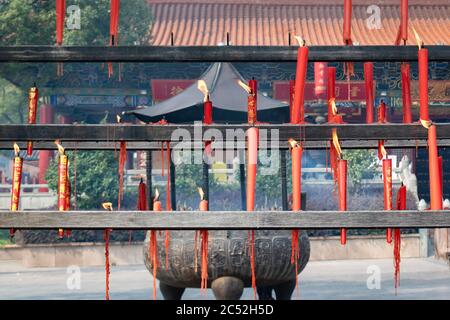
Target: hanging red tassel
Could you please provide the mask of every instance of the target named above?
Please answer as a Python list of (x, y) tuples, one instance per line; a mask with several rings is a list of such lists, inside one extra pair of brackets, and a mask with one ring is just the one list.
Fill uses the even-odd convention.
[(118, 204), (118, 210), (122, 209), (121, 208), (121, 202), (123, 195), (123, 186), (124, 168), (127, 156), (126, 143), (125, 141), (121, 141), (120, 144), (119, 163), (119, 167), (118, 172), (119, 170), (119, 183)]
[[(119, 16), (120, 0), (111, 0), (110, 3), (110, 46), (117, 46), (118, 44), (118, 36)], [(108, 63), (108, 75), (110, 78), (113, 74), (113, 70), (112, 63)]]
[[(156, 300), (157, 292), (157, 288), (156, 283), (158, 266), (159, 262), (158, 260), (157, 241), (157, 231), (155, 230), (151, 230), (150, 232), (149, 255), (149, 257), (152, 263), (153, 269), (153, 299)], [(157, 189), (156, 190), (155, 196), (153, 204), (153, 209), (156, 213), (157, 212), (161, 211), (161, 203), (159, 200), (159, 193)], [(167, 252), (168, 248), (166, 248)]]
[[(394, 231), (394, 283), (396, 291), (400, 284), (400, 273), (401, 251), (401, 232), (400, 228), (395, 228)], [(406, 195), (407, 193), (406, 186), (402, 185), (398, 191), (397, 195), (396, 208), (398, 210), (406, 210)]]

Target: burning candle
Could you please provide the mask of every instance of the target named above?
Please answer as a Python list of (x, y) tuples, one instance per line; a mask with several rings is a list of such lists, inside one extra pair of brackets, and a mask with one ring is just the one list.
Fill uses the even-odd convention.
[(332, 116), (331, 120), (329, 123), (338, 124), (342, 124), (346, 123), (343, 121), (343, 116), (342, 114), (338, 114), (337, 105), (336, 107), (335, 99), (333, 98), (328, 102), (331, 106), (331, 110)]
[(161, 211), (162, 209), (161, 201), (159, 201), (159, 197), (160, 195), (158, 189), (155, 190), (155, 195), (153, 203), (153, 210), (156, 211)]
[(295, 39), (296, 38), (300, 46), (298, 49), (296, 70), (296, 74), (294, 92), (294, 100), (293, 107), (291, 115), (291, 124), (297, 124), (304, 123), (304, 95), (306, 79), (308, 60), (308, 49), (304, 40), (296, 35)]
[(386, 121), (386, 105), (383, 100), (379, 103), (381, 104), (378, 106), (377, 114), (378, 122), (381, 123), (385, 123)]
[[(66, 211), (66, 204), (67, 182), (68, 162), (68, 158), (63, 147), (58, 141), (54, 141), (58, 148), (59, 157), (58, 170), (58, 207), (59, 211)], [(64, 230), (59, 228), (58, 234), (61, 239), (64, 235)]]
[[(37, 107), (38, 101), (38, 89), (35, 84), (34, 86), (29, 89), (29, 93), (28, 98), (29, 96), (28, 113), (28, 124), (35, 124), (36, 122)], [(32, 141), (27, 142), (27, 155), (30, 156), (32, 155), (32, 151), (33, 145)]]
[[(200, 229), (201, 241), (201, 284), (200, 289), (207, 289), (208, 283), (208, 229)], [(208, 211), (208, 202), (205, 198), (204, 199), (205, 195), (203, 191), (202, 188), (198, 188), (200, 196), (199, 211)]]
[(405, 42), (407, 41), (408, 37), (408, 0), (401, 0), (400, 13), (401, 18), (400, 33), (400, 39), (401, 39)]
[(413, 27), (413, 31), (415, 35), (419, 49), (418, 50), (419, 88), (420, 110), (420, 120), (424, 126), (429, 126), (430, 119), (428, 109), (428, 49), (424, 48), (423, 43), (415, 29)]
[(441, 172), (439, 167), (438, 150), (436, 141), (437, 137), (436, 126), (432, 124), (428, 129), (428, 141), (429, 163), (429, 168), (430, 190), (430, 210), (442, 210), (442, 201)]
[(336, 72), (336, 68), (334, 67), (329, 67), (328, 70), (327, 94), (327, 98), (328, 104), (327, 102), (328, 108), (328, 122), (332, 122), (333, 118), (332, 103), (332, 101), (335, 101), (336, 95), (335, 88)]
[(198, 83), (197, 87), (199, 91), (200, 91), (204, 94), (204, 98), (203, 103), (204, 101), (203, 108), (203, 123), (206, 124), (211, 124), (212, 122), (212, 116), (213, 108), (212, 103), (209, 98), (209, 91), (207, 87), (206, 82), (203, 80), (199, 80)]
[(256, 92), (250, 85), (254, 86), (256, 89), (256, 81), (254, 80), (250, 80), (249, 85), (246, 84), (240, 80), (238, 80), (238, 84), (248, 93), (248, 104), (247, 102), (248, 110), (248, 123), (251, 124), (255, 124), (257, 121), (257, 111), (256, 96)]
[[(13, 170), (12, 175), (13, 179), (12, 184), (11, 200), (10, 209), (12, 211), (18, 211), (19, 207), (20, 199), (20, 191), (22, 176), (23, 160), (20, 156), (20, 149), (18, 145), (14, 142), (14, 149), (15, 155), (13, 165)], [(14, 229), (10, 229), (10, 236), (13, 237), (15, 232)]]
[(403, 123), (412, 123), (411, 102), (410, 76), (410, 64), (406, 63), (402, 63), (401, 68), (401, 77), (402, 93), (403, 115)]
[[(109, 281), (110, 271), (109, 252), (109, 243), (110, 233), (113, 229), (104, 229), (105, 252), (105, 299), (109, 301)], [(112, 211), (113, 210), (111, 202), (105, 202), (107, 203), (102, 203), (102, 207), (106, 210), (108, 211)]]
[[(339, 201), (339, 211), (347, 211), (347, 160), (339, 159), (338, 162), (338, 181)], [(340, 232), (340, 236), (341, 244), (344, 245), (346, 244), (346, 229), (341, 227)]]
[(373, 76), (373, 63), (371, 62), (368, 62), (364, 63), (364, 78), (365, 82), (366, 100), (366, 123), (373, 123), (374, 119), (373, 118), (374, 98), (374, 94), (373, 89), (374, 91)]
[[(382, 165), (383, 184), (384, 188), (384, 210), (392, 210), (392, 160), (387, 158), (387, 153), (383, 145), (381, 151), (383, 156)], [(388, 228), (386, 232), (386, 240), (389, 244), (392, 242), (392, 229)]]

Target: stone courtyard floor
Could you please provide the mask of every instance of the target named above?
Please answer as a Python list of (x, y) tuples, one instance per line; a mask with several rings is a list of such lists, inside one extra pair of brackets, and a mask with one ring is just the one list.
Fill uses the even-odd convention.
[[(401, 266), (401, 285), (396, 296), (393, 281), (393, 260), (358, 260), (318, 261), (310, 262), (300, 277), (299, 291), (294, 292), (293, 299), (450, 299), (450, 268), (445, 262), (437, 261), (433, 258), (414, 259), (403, 259)], [(33, 268), (29, 269), (22, 267), (20, 263), (12, 261), (0, 261), (0, 299), (104, 299), (104, 269), (100, 267), (87, 267), (79, 269), (80, 273), (75, 275), (65, 268)], [(150, 299), (152, 295), (152, 277), (142, 264), (133, 266), (112, 266), (110, 280), (110, 299)], [(199, 289), (189, 289), (185, 292), (184, 299), (214, 299), (212, 292), (201, 293)], [(248, 288), (244, 290), (243, 299), (253, 299), (252, 289)], [(162, 299), (160, 292), (158, 292), (158, 299)]]

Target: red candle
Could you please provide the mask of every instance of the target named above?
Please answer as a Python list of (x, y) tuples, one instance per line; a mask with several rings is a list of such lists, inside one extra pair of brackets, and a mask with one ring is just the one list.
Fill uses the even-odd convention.
[(400, 33), (400, 38), (404, 41), (406, 42), (408, 38), (408, 0), (401, 0), (400, 14), (401, 18)]
[[(110, 234), (112, 230), (113, 229), (106, 228), (108, 229), (104, 229), (105, 253), (105, 300), (109, 300), (109, 282), (110, 270), (109, 249), (109, 244)], [(102, 203), (102, 207), (106, 210), (108, 211), (112, 211), (113, 210), (111, 202), (105, 202), (107, 203)]]
[(442, 193), (444, 192), (443, 187), (443, 160), (442, 156), (438, 156), (438, 162), (440, 178), (440, 184)]
[(334, 102), (336, 97), (335, 90), (336, 71), (336, 67), (329, 67), (328, 70), (327, 94), (328, 115), (328, 122), (332, 122), (333, 117), (332, 102), (333, 100)]
[[(10, 211), (18, 211), (19, 207), (20, 199), (20, 189), (22, 177), (23, 159), (19, 155), (20, 150), (17, 144), (14, 144), (15, 157), (14, 157), (12, 177), (12, 189), (11, 196)], [(15, 232), (12, 227), (10, 230), (10, 237), (13, 237)]]
[(378, 111), (377, 116), (379, 124), (380, 123), (385, 123), (386, 121), (386, 103), (385, 105), (384, 101), (381, 101), (379, 106), (378, 107)]
[[(340, 159), (339, 161), (338, 159), (338, 180), (339, 200), (339, 211), (346, 211), (347, 209), (347, 160)], [(344, 245), (346, 244), (346, 230), (345, 228), (341, 228), (340, 232), (340, 236), (341, 244)]]
[[(59, 155), (58, 172), (58, 207), (59, 211), (66, 211), (66, 200), (67, 184), (68, 162), (68, 158), (65, 153), (64, 149), (59, 142), (55, 142), (58, 148)], [(58, 232), (60, 238), (62, 238), (64, 234), (63, 229), (59, 229)]]
[(257, 96), (256, 92), (257, 84), (255, 80), (250, 80), (249, 83), (250, 90), (248, 96), (248, 122), (249, 124), (253, 124), (257, 122)]
[(420, 109), (420, 120), (426, 122), (430, 121), (429, 117), (428, 106), (428, 49), (421, 47), (418, 52), (419, 76), (419, 87)]
[(374, 94), (373, 73), (373, 63), (371, 62), (368, 62), (364, 63), (364, 78), (365, 82), (366, 100), (366, 123), (373, 123), (374, 119), (373, 117), (374, 101)]
[[(158, 261), (157, 238), (157, 230), (151, 230), (150, 232), (150, 236), (149, 251), (150, 259), (152, 263), (153, 272), (153, 299), (156, 300), (157, 292), (157, 277)], [(153, 211), (158, 212), (162, 210), (161, 202), (159, 200), (159, 192), (156, 188), (155, 195), (153, 202)]]
[(431, 125), (428, 130), (428, 141), (429, 163), (429, 168), (430, 190), (430, 210), (442, 210), (442, 196), (441, 179), (441, 175), (439, 165), (437, 144), (436, 140), (437, 138), (436, 127), (435, 125)]
[(212, 122), (212, 111), (213, 109), (212, 102), (208, 100), (204, 102), (204, 112), (203, 123), (206, 124), (211, 124)]
[(410, 65), (407, 63), (402, 63), (401, 67), (402, 91), (403, 116), (403, 123), (412, 123), (411, 102), (410, 76)]
[(292, 200), (293, 198), (292, 207), (292, 211), (298, 211), (302, 209), (301, 206), (301, 176), (302, 154), (303, 150), (301, 145), (294, 140), (290, 138), (289, 142), (291, 146), (292, 170)]
[(248, 129), (247, 133), (248, 137), (248, 149), (247, 156), (248, 154), (247, 175), (247, 211), (254, 211), (255, 197), (256, 180), (257, 168), (257, 161), (258, 139), (258, 129), (254, 127)]
[(293, 107), (291, 115), (291, 123), (294, 124), (304, 123), (304, 94), (306, 79), (308, 59), (308, 48), (304, 44), (303, 40), (300, 39), (299, 41), (301, 45), (298, 49), (296, 72), (295, 84), (294, 91), (294, 100)]
[(162, 211), (162, 208), (161, 201), (159, 201), (159, 192), (157, 188), (155, 192), (155, 197), (153, 203), (153, 211)]
[[(36, 118), (38, 99), (38, 88), (34, 85), (29, 91), (29, 98), (28, 119), (28, 124), (35, 124), (36, 122)], [(31, 156), (32, 154), (32, 150), (33, 144), (30, 140), (27, 145), (27, 155)]]
[[(392, 160), (386, 158), (382, 160), (383, 183), (384, 187), (384, 210), (392, 210)], [(388, 227), (386, 234), (386, 239), (388, 243), (392, 243), (392, 229)]]
[(352, 6), (352, 0), (344, 0), (344, 10), (343, 31), (343, 40), (345, 44), (351, 44), (351, 26)]

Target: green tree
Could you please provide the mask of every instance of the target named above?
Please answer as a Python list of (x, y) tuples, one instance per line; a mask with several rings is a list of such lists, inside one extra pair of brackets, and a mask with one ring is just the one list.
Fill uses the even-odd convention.
[[(101, 208), (101, 202), (112, 202), (115, 208), (117, 203), (119, 179), (118, 174), (118, 153), (116, 154), (112, 151), (68, 151), (67, 154), (70, 162), (69, 169), (70, 180), (72, 185), (72, 193), (74, 190), (74, 169), (76, 164), (76, 187), (77, 209), (96, 209)], [(48, 169), (46, 176), (47, 181), (50, 189), (56, 192), (58, 178), (57, 174), (58, 170), (57, 156)], [(137, 190), (131, 190), (124, 195), (124, 204), (128, 207), (134, 208), (136, 204), (136, 200)]]
[[(0, 6), (0, 45), (54, 45), (56, 24), (55, 5), (55, 0), (8, 0), (2, 2)], [(15, 123), (25, 121), (27, 109), (26, 101), (28, 88), (36, 82), (38, 87), (46, 85), (50, 80), (54, 79), (56, 72), (55, 64), (45, 63), (37, 64), (22, 63), (18, 64), (6, 63), (0, 69), (0, 86), (9, 93), (5, 96), (0, 94), (0, 122)], [(67, 6), (76, 5), (80, 6), (80, 29), (74, 29), (70, 30), (66, 27), (64, 31), (64, 45), (91, 45), (96, 46), (109, 44), (109, 0), (67, 0)], [(148, 43), (152, 18), (150, 8), (146, 0), (134, 0), (132, 1), (121, 1), (119, 32), (119, 45), (136, 45)], [(73, 64), (65, 64), (65, 71), (70, 72), (71, 68), (79, 68)]]
[(361, 189), (362, 179), (368, 179), (373, 178), (376, 172), (376, 167), (375, 165), (377, 158), (373, 150), (368, 150), (357, 149), (353, 150), (343, 150), (343, 158), (348, 161), (348, 166), (347, 173), (349, 181), (349, 186), (353, 192), (359, 192)]

